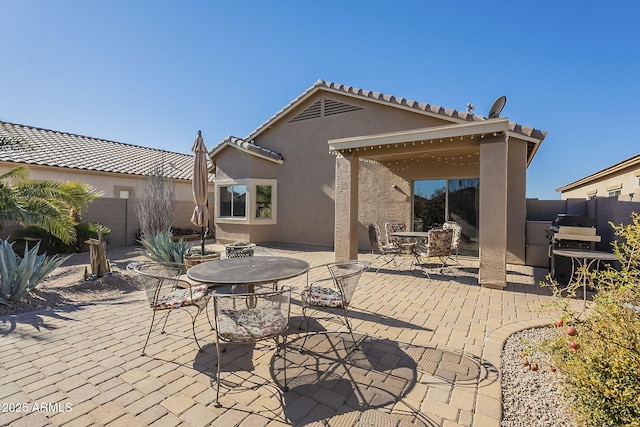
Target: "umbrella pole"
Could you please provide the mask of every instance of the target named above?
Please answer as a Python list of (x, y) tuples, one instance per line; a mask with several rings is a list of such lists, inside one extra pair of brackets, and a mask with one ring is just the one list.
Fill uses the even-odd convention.
[(203, 225), (201, 228), (201, 255), (205, 256), (205, 234), (204, 236), (205, 231), (205, 227)]

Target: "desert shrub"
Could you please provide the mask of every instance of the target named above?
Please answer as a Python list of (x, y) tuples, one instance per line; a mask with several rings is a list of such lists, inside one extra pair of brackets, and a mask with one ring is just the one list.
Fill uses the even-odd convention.
[(148, 237), (141, 237), (140, 242), (144, 248), (144, 254), (151, 260), (159, 262), (167, 262), (184, 263), (184, 256), (189, 253), (190, 245), (183, 238), (178, 241), (174, 241), (171, 231), (157, 233)]
[(140, 235), (144, 238), (148, 238), (171, 230), (171, 225), (173, 216), (175, 200), (175, 185), (173, 180), (166, 177), (162, 165), (156, 165), (150, 173), (145, 179), (140, 196), (135, 199), (135, 208), (140, 226)]
[(572, 283), (565, 291), (548, 278), (547, 285), (553, 288), (557, 304), (562, 310), (564, 325), (576, 328), (577, 336), (567, 329), (568, 334), (562, 334), (547, 346), (564, 379), (564, 389), (567, 395), (576, 405), (575, 410), (578, 421), (589, 426), (640, 426), (640, 234), (640, 214), (633, 213), (631, 225), (615, 225), (611, 223), (616, 235), (622, 238), (612, 244), (620, 265), (619, 269), (608, 267), (598, 271), (587, 271), (583, 269), (579, 272), (587, 275), (589, 285), (597, 290), (592, 305), (587, 309), (572, 299), (581, 283)]
[(12, 244), (5, 240), (0, 240), (0, 304), (11, 305), (19, 300), (26, 294), (31, 291), (55, 269), (65, 261), (69, 257), (47, 257), (38, 253), (40, 243), (38, 242), (32, 249), (26, 248), (23, 257), (19, 258), (14, 251)]

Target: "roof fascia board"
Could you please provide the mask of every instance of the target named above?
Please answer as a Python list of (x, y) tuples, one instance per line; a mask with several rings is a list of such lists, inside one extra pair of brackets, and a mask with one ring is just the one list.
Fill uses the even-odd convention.
[[(99, 170), (64, 166), (58, 166), (35, 163), (19, 162), (8, 160), (0, 160), (0, 166), (16, 167), (22, 165), (34, 170), (39, 170), (51, 172), (70, 171), (76, 172), (80, 174), (114, 177), (122, 178), (125, 177), (133, 179), (145, 179), (150, 175), (135, 174), (124, 172), (103, 171)], [(191, 183), (193, 180), (176, 177), (172, 178), (172, 180), (178, 182)], [(210, 177), (210, 182), (213, 182)]]
[(243, 148), (225, 141), (213, 150), (209, 155), (212, 160), (224, 149), (228, 146), (236, 149), (242, 152), (253, 155), (254, 156), (266, 160), (279, 164), (283, 164), (283, 160), (275, 159)]
[(371, 135), (329, 140), (328, 143), (331, 149), (338, 150), (357, 148), (364, 147), (369, 145), (410, 142), (421, 140), (455, 137), (496, 132), (507, 132), (509, 121), (507, 117), (501, 119), (493, 119), (481, 122), (465, 123), (405, 131)]
[(314, 86), (294, 100), (268, 120), (258, 127), (249, 135), (242, 139), (249, 140), (256, 139), (260, 134), (283, 116), (292, 111), (301, 104), (319, 92), (328, 92), (347, 97), (375, 103), (400, 109), (407, 111), (424, 115), (454, 123), (470, 123), (465, 120), (415, 108), (408, 105), (396, 104), (383, 99), (378, 99), (348, 92), (339, 89), (323, 86)]
[(274, 122), (278, 121), (282, 117), (291, 111), (292, 111), (312, 96), (317, 92), (326, 88), (319, 87), (317, 86), (313, 86), (305, 92), (297, 97), (286, 106), (265, 122), (258, 127), (247, 136), (242, 139), (249, 141), (256, 139), (262, 132), (272, 126)]
[(631, 158), (607, 168), (583, 178), (579, 180), (562, 187), (556, 189), (557, 192), (563, 192), (571, 190), (582, 186), (590, 183), (596, 180), (607, 176), (613, 173), (619, 172), (627, 168), (631, 167), (635, 165), (640, 164), (640, 154)]
[(424, 115), (455, 123), (469, 123), (469, 121), (428, 111), (415, 108), (411, 106), (393, 102), (383, 99), (379, 99), (358, 94), (346, 92), (339, 89), (328, 87), (320, 87), (319, 90), (330, 92), (340, 95), (363, 100), (386, 106), (389, 106), (407, 111)]

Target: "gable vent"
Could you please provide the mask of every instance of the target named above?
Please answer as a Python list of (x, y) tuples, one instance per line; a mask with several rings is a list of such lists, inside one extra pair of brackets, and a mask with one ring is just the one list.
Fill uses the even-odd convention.
[(311, 119), (319, 118), (363, 109), (364, 108), (328, 99), (324, 98), (317, 101), (312, 105), (289, 121), (293, 122)]
[(289, 121), (292, 122), (300, 121), (304, 120), (316, 118), (320, 118), (322, 115), (322, 100), (319, 100)]
[(344, 113), (346, 112), (357, 111), (363, 108), (352, 105), (335, 101), (330, 99), (325, 99), (324, 106), (324, 115), (326, 116)]

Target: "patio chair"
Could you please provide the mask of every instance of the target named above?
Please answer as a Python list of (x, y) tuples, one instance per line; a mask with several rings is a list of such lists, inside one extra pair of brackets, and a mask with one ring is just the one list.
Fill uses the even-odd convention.
[[(424, 239), (416, 243), (414, 250), (415, 262), (419, 265), (423, 264), (423, 260), (428, 261), (429, 258), (438, 258), (440, 262), (439, 266), (441, 275), (446, 267), (453, 275), (453, 271), (447, 266), (447, 260), (451, 254), (451, 249), (453, 229), (434, 228), (428, 231), (428, 237), (426, 241)], [(429, 273), (423, 269), (423, 272), (430, 278)]]
[(393, 234), (391, 233), (407, 231), (405, 221), (395, 220), (393, 221), (385, 222), (384, 226), (388, 245), (391, 245), (400, 247), (403, 253), (411, 254), (412, 250), (413, 242), (411, 242), (405, 238), (391, 235)]
[[(140, 278), (152, 312), (151, 324), (142, 351), (143, 357), (152, 331), (162, 323), (161, 333), (164, 334), (169, 315), (172, 311), (181, 308), (186, 309), (192, 319), (192, 330), (197, 347), (202, 350), (196, 335), (195, 324), (197, 317), (206, 307), (211, 297), (211, 293), (206, 285), (196, 285), (184, 279), (187, 267), (185, 264), (172, 263), (146, 262), (128, 264), (127, 269), (138, 274)], [(156, 315), (164, 311), (164, 322), (162, 317), (155, 323)], [(189, 310), (195, 310), (195, 316)]]
[(455, 261), (459, 266), (460, 264), (458, 257), (458, 253), (461, 241), (462, 231), (462, 226), (454, 221), (445, 221), (442, 227), (444, 229), (452, 229), (453, 231), (451, 249), (450, 258), (452, 258), (455, 253)]
[(371, 253), (376, 253), (379, 255), (372, 261), (375, 262), (381, 257), (386, 262), (377, 268), (376, 273), (383, 267), (391, 263), (398, 269), (400, 268), (395, 259), (401, 252), (401, 248), (395, 245), (383, 244), (381, 237), (380, 227), (375, 223), (371, 223), (368, 228), (371, 247)]
[(288, 328), (290, 309), (291, 287), (285, 287), (276, 291), (239, 294), (214, 294), (213, 299), (215, 319), (215, 325), (217, 360), (217, 382), (215, 406), (220, 407), (219, 401), (221, 368), (221, 353), (225, 351), (221, 346), (221, 342), (242, 344), (253, 343), (274, 338), (276, 345), (276, 353), (280, 355), (280, 346), (279, 337), (282, 337), (284, 380), (282, 387), (283, 391), (288, 391), (286, 369), (287, 336), (286, 332)]
[[(306, 324), (306, 334), (301, 349), (302, 353), (309, 331), (309, 321), (306, 310), (337, 310), (342, 312), (337, 317), (342, 317), (354, 342), (356, 342), (348, 316), (347, 310), (354, 294), (358, 283), (363, 272), (369, 269), (370, 263), (363, 261), (345, 261), (341, 262), (335, 262), (313, 267), (307, 272), (307, 284), (303, 290), (301, 296), (303, 320)], [(314, 279), (314, 271), (318, 272), (321, 277)], [(299, 329), (303, 329), (301, 324)]]

